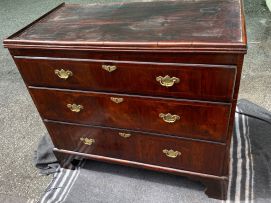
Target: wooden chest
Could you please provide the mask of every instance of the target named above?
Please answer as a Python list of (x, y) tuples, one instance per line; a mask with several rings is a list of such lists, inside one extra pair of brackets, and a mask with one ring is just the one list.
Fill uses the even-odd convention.
[(212, 198), (226, 199), (228, 180), (229, 151), (243, 59), (246, 52), (246, 36), (242, 5), (241, 0), (213, 0), (186, 1), (165, 1), (82, 5), (62, 4), (5, 40), (4, 45), (10, 52), (23, 78), (26, 85), (55, 145), (54, 151), (62, 166), (67, 168), (72, 166), (74, 159), (91, 159), (182, 175), (202, 182), (207, 187), (206, 194)]

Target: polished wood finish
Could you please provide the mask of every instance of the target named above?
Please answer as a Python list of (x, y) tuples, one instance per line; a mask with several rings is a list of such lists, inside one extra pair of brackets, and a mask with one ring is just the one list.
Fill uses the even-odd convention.
[[(247, 43), (242, 4), (241, 0), (205, 1), (167, 1), (77, 5), (62, 4), (16, 33), (4, 40), (4, 46), (8, 48), (22, 76), (55, 145), (54, 152), (62, 167), (71, 169), (84, 158), (136, 167), (186, 176), (194, 180), (201, 181), (206, 187), (205, 193), (211, 198), (226, 199), (228, 182), (229, 152), (243, 61)], [(178, 78), (177, 83), (170, 87), (161, 86), (155, 77), (167, 75)], [(117, 66), (116, 71), (108, 72), (100, 66), (104, 65)]]
[[(71, 50), (67, 49), (63, 50), (53, 49), (31, 49), (24, 48), (20, 49), (9, 49), (10, 53), (14, 56), (15, 59), (20, 58), (45, 57), (65, 60), (66, 59), (76, 58), (77, 59), (94, 59), (110, 61), (132, 61), (162, 63), (178, 63), (199, 64), (234, 65), (238, 63), (238, 55), (231, 53), (207, 53), (187, 52), (183, 53), (172, 50), (173, 51), (166, 51), (160, 52), (156, 50), (149, 51), (144, 49), (144, 51), (135, 49), (136, 50), (128, 50), (124, 51), (120, 50), (111, 51), (107, 50), (90, 50), (92, 51), (84, 50)], [(137, 54), (138, 51), (142, 54)]]
[[(112, 61), (86, 60), (68, 59), (70, 60), (49, 58), (20, 58), (16, 57), (15, 61), (24, 77), (27, 84), (33, 86), (54, 87), (59, 88), (104, 91), (124, 93), (163, 96), (208, 100), (219, 101), (230, 101), (232, 97), (236, 67), (227, 65), (208, 65), (165, 63), (151, 63)], [(165, 76), (178, 77), (180, 81), (171, 87), (162, 86), (156, 79), (159, 76)], [(53, 71), (62, 69), (72, 71), (73, 75), (66, 80), (60, 79)], [(116, 67), (116, 70), (109, 72), (102, 68), (103, 65), (112, 65)], [(212, 77), (212, 81), (207, 79)]]
[[(205, 184), (208, 185), (207, 181), (204, 180), (212, 180), (218, 183), (219, 182), (228, 181), (228, 178), (224, 176), (218, 176), (214, 175), (195, 172), (172, 168), (154, 165), (142, 163), (126, 160), (108, 157), (97, 155), (92, 154), (88, 154), (77, 152), (60, 149), (54, 148), (53, 150), (55, 154), (59, 154), (60, 155), (62, 160), (66, 160), (66, 167), (64, 166), (65, 168), (72, 167), (74, 167), (69, 165), (72, 164), (73, 166), (73, 163), (69, 162), (71, 159), (75, 159), (80, 160), (83, 158), (89, 158), (87, 159), (102, 161), (108, 163), (112, 163), (119, 164), (127, 166), (137, 167), (155, 171), (164, 172), (177, 175), (183, 175), (191, 179), (192, 180), (200, 181)], [(216, 189), (216, 191), (218, 190), (220, 189)]]
[(29, 45), (40, 47), (45, 44), (53, 48), (70, 48), (79, 49), (100, 48), (102, 47), (112, 49), (118, 48), (133, 49), (136, 47), (143, 49), (184, 50), (209, 51), (226, 51), (244, 52), (246, 48), (246, 39), (244, 33), (243, 20), (240, 14), (241, 4), (239, 0), (215, 1), (208, 0), (204, 1), (158, 1), (154, 3), (150, 2), (120, 3), (107, 4), (73, 5), (63, 5), (56, 10), (37, 22), (27, 29), (23, 30), (5, 41), (6, 47), (12, 47), (16, 46), (22, 48)]
[[(206, 142), (190, 141), (183, 139), (177, 139), (173, 137), (165, 137), (152, 135), (144, 133), (135, 132), (119, 129), (113, 129), (94, 127), (90, 127), (67, 124), (63, 124), (51, 122), (45, 122), (46, 126), (52, 137), (53, 142), (56, 148), (88, 154), (92, 154), (132, 161), (180, 169), (215, 175), (222, 175), (222, 164), (224, 153), (225, 145)], [(163, 152), (164, 149), (170, 149), (180, 151), (181, 155), (175, 158), (167, 157)], [(87, 145), (79, 139), (84, 138), (94, 139), (96, 141), (91, 145)], [(131, 136), (127, 138), (122, 137), (118, 134), (123, 132), (131, 134)]]
[[(61, 90), (43, 89), (30, 87), (30, 92), (42, 117), (51, 120), (59, 120), (76, 123), (96, 125), (102, 125), (112, 127), (132, 129), (147, 131), (186, 137), (197, 138), (223, 142), (226, 136), (230, 109), (230, 105), (226, 103), (210, 103), (161, 98), (159, 99), (155, 98), (110, 94), (91, 92), (65, 91)], [(173, 123), (168, 123), (159, 117), (159, 113), (179, 115), (180, 119)], [(77, 113), (67, 108), (67, 104), (73, 104), (82, 105), (84, 109)], [(111, 97), (122, 98), (122, 102), (117, 104), (111, 100)]]

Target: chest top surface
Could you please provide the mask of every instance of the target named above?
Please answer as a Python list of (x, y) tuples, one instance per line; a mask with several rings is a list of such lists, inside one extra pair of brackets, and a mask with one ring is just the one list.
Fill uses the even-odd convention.
[(50, 48), (65, 47), (87, 48), (92, 47), (139, 47), (149, 49), (186, 49), (199, 50), (204, 49), (208, 51), (213, 49), (230, 50), (238, 50), (245, 53), (246, 47), (246, 37), (242, 6), (240, 0), (193, 0), (189, 1), (185, 0), (177, 1), (164, 1), (96, 4), (79, 5), (75, 4), (62, 4), (18, 32), (8, 38), (4, 41), (4, 45), (9, 48), (34, 46)]

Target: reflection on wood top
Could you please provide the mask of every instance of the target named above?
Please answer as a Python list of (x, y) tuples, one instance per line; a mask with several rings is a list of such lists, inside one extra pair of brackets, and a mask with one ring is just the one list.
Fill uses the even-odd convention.
[(126, 47), (126, 49), (139, 47), (143, 49), (186, 49), (211, 51), (212, 49), (245, 52), (246, 48), (246, 37), (241, 0), (180, 0), (178, 1), (164, 1), (96, 4), (81, 5), (71, 4), (62, 4), (28, 26), (10, 37), (4, 41), (5, 47), (11, 48), (32, 46), (41, 47), (45, 45), (50, 48), (72, 47), (77, 48)]

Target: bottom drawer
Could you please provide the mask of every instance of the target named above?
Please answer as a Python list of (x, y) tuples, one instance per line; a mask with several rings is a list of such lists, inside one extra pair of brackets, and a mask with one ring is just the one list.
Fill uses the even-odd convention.
[(144, 163), (173, 168), (209, 174), (216, 175), (221, 175), (223, 161), (225, 150), (225, 145), (212, 143), (205, 141), (199, 141), (183, 139), (176, 137), (166, 136), (162, 136), (116, 129), (95, 127), (83, 126), (51, 122), (45, 122), (47, 128), (51, 136), (53, 142), (56, 148), (79, 152), (81, 153), (92, 154)]

